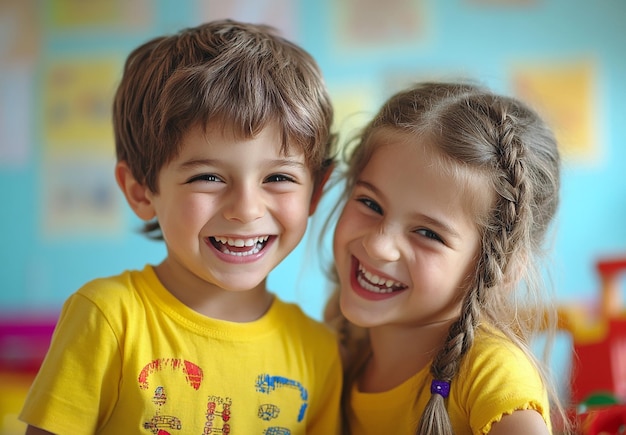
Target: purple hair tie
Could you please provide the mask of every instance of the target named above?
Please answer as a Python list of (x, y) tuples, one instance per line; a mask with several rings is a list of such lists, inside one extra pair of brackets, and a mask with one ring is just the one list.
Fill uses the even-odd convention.
[(438, 394), (442, 396), (443, 398), (447, 398), (449, 396), (450, 388), (450, 382), (438, 380), (433, 380), (431, 384), (431, 394)]

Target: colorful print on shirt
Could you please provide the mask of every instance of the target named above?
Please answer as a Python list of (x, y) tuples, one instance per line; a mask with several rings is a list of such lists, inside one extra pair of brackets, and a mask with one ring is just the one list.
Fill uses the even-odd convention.
[[(300, 423), (304, 420), (308, 405), (308, 392), (301, 382), (286, 377), (267, 374), (259, 374), (251, 388), (264, 397), (259, 404), (239, 404), (231, 397), (215, 395), (207, 396), (205, 420), (204, 428), (187, 428), (183, 419), (180, 415), (171, 415), (164, 411), (168, 402), (167, 385), (156, 385), (151, 393), (151, 401), (154, 405), (154, 415), (143, 423), (143, 428), (155, 435), (172, 435), (176, 433), (186, 433), (190, 430), (203, 435), (216, 434), (231, 434), (231, 425), (238, 420), (233, 408), (237, 406), (257, 406), (256, 414), (259, 419), (268, 423), (267, 427), (263, 430), (262, 435), (292, 435), (291, 429), (282, 425), (290, 420), (294, 423)], [(186, 360), (171, 358), (154, 359), (142, 369), (138, 377), (138, 383), (140, 390), (150, 390), (151, 386), (149, 379), (153, 373), (169, 370), (173, 372), (181, 372), (186, 383), (194, 390), (199, 390), (204, 380), (203, 370), (197, 365)], [(287, 416), (283, 414), (280, 404), (274, 398), (288, 399), (290, 403), (298, 402), (297, 415)], [(281, 425), (274, 424), (280, 417)]]

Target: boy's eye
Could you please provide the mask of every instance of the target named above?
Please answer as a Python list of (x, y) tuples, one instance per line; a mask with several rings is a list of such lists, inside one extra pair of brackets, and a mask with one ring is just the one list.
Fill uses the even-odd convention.
[(431, 239), (443, 243), (443, 239), (436, 233), (430, 230), (426, 229), (418, 229), (420, 230), (416, 230), (416, 233), (420, 234), (429, 239)]
[(379, 204), (369, 198), (358, 198), (357, 201), (361, 203), (378, 214), (383, 214), (383, 211)]
[(288, 175), (282, 174), (272, 174), (265, 179), (265, 182), (271, 183), (278, 182), (295, 182), (294, 178)]
[(186, 182), (188, 183), (192, 183), (197, 181), (208, 182), (222, 182), (221, 178), (214, 174), (201, 174), (191, 178)]

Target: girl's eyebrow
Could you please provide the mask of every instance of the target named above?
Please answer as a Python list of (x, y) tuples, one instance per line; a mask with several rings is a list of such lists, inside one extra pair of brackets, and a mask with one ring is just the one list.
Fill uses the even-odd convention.
[(445, 233), (450, 237), (454, 238), (459, 239), (461, 238), (460, 234), (452, 227), (446, 223), (442, 221), (427, 215), (417, 213), (416, 216), (421, 219), (425, 221), (434, 227), (438, 227), (441, 231)]
[[(418, 219), (424, 221), (430, 225), (438, 228), (438, 230), (447, 233), (448, 236), (459, 239), (461, 238), (460, 234), (450, 225), (443, 221), (434, 217), (420, 213), (416, 213), (412, 215)], [(355, 185), (372, 191), (375, 195), (380, 196), (384, 198), (385, 196), (380, 190), (370, 183), (366, 181), (362, 180), (357, 180)]]
[(379, 189), (370, 183), (361, 179), (357, 179), (355, 183), (355, 186), (359, 186), (364, 188), (370, 190), (376, 194), (382, 196), (382, 194)]

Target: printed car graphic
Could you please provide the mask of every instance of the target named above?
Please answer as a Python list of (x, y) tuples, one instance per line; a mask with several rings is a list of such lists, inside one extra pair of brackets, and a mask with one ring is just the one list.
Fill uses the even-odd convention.
[(170, 429), (181, 430), (182, 426), (181, 421), (177, 417), (164, 415), (157, 415), (152, 418), (149, 422), (144, 422), (144, 428), (149, 430), (155, 435), (159, 433), (160, 429)]

